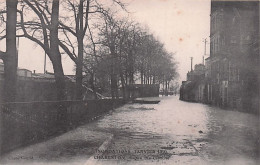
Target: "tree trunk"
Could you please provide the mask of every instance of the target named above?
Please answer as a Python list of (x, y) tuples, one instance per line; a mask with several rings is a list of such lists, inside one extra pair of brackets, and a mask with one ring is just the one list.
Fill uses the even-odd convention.
[(129, 62), (130, 66), (129, 70), (130, 70), (129, 80), (129, 84), (132, 84), (130, 85), (134, 84), (134, 63), (132, 51), (130, 51), (129, 56)]
[(126, 97), (126, 89), (124, 77), (121, 69), (120, 71), (120, 75), (122, 87), (122, 92), (123, 98), (125, 101)]
[(144, 70), (143, 77), (143, 84), (146, 84), (146, 75)]
[(117, 83), (117, 79), (115, 74), (113, 72), (111, 75), (111, 93), (112, 99), (118, 99), (119, 98), (118, 94)]
[(114, 80), (113, 79), (113, 75), (111, 74), (113, 74), (111, 71), (110, 78), (110, 83), (111, 95), (112, 99), (115, 99), (114, 90), (113, 85), (112, 85)]
[(15, 102), (16, 90), (17, 72), (18, 58), (16, 46), (16, 30), (17, 14), (16, 9), (17, 11), (17, 6), (18, 0), (6, 0), (7, 13), (6, 30), (6, 53), (4, 59), (4, 101), (7, 102)]
[(90, 76), (90, 84), (94, 94), (95, 99), (98, 99), (96, 90), (95, 86), (94, 73), (95, 72), (91, 73), (90, 74), (91, 78)]
[(80, 0), (78, 16), (79, 18), (79, 26), (77, 38), (78, 46), (78, 57), (76, 65), (76, 95), (77, 99), (82, 100), (82, 84), (83, 76), (82, 72), (83, 66), (83, 43), (84, 35), (83, 28), (84, 30), (83, 23), (83, 4), (84, 0)]
[[(61, 56), (59, 49), (58, 29), (59, 19), (59, 0), (53, 0), (52, 5), (51, 25), (50, 34), (50, 58), (53, 64), (54, 73), (56, 82), (57, 92), (57, 100), (61, 101), (66, 100), (66, 87), (64, 74), (62, 65)], [(66, 126), (65, 124), (67, 120), (67, 115), (66, 108), (63, 104), (63, 102), (60, 102), (59, 105), (58, 111), (58, 115), (57, 117), (62, 127), (62, 129), (64, 128), (65, 130)]]
[(52, 60), (54, 73), (56, 83), (57, 93), (57, 99), (58, 101), (62, 101), (66, 100), (66, 85), (64, 75), (61, 59), (61, 56), (59, 55), (55, 55), (57, 56), (52, 57), (51, 62)]
[(58, 29), (58, 24), (59, 24), (58, 20), (59, 16), (59, 0), (53, 0), (52, 5), (51, 25), (50, 34), (50, 58), (53, 64), (54, 73), (57, 85), (58, 95), (58, 100), (62, 100), (66, 99), (65, 90), (65, 81), (63, 69), (62, 65), (61, 56), (59, 49)]
[(162, 82), (163, 88), (162, 86), (163, 91), (163, 95), (165, 95), (165, 89), (164, 82), (164, 78), (163, 78)]
[(124, 75), (125, 79), (125, 90), (126, 94), (125, 92), (126, 99), (129, 99), (130, 97), (130, 91), (129, 84), (128, 80), (129, 82), (128, 77), (128, 72), (126, 68)]
[(143, 70), (141, 68), (141, 84), (143, 84)]
[(169, 81), (165, 80), (165, 96), (168, 96), (168, 82)]
[(82, 90), (83, 92), (82, 88), (83, 74), (82, 75), (83, 63), (83, 43), (80, 43), (79, 41), (78, 45), (79, 43), (78, 48), (78, 58), (76, 68), (76, 98), (80, 100), (82, 100), (82, 93), (83, 95)]
[(118, 93), (117, 77), (117, 76), (115, 72), (116, 69), (115, 68), (116, 64), (117, 66), (116, 62), (116, 58), (115, 47), (113, 46), (111, 46), (110, 49), (112, 59), (112, 63), (111, 70), (112, 68), (111, 77), (111, 93), (113, 100), (114, 98), (118, 99), (119, 98)]

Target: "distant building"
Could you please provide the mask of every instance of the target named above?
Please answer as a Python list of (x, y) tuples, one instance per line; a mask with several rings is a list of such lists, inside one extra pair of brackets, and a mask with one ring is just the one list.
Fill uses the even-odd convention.
[(18, 68), (17, 71), (17, 76), (22, 77), (32, 77), (32, 71), (31, 71), (27, 69), (22, 69)]
[[(36, 73), (29, 70), (28, 69), (18, 68), (17, 71), (17, 92), (18, 94), (16, 99), (20, 101), (33, 100), (43, 100), (56, 99), (55, 95), (56, 90), (52, 90), (56, 88), (55, 85), (55, 78), (54, 73), (49, 72), (43, 73)], [(65, 75), (66, 88), (67, 96), (69, 100), (73, 100), (75, 97), (75, 91), (74, 87), (75, 83), (75, 75)], [(94, 98), (93, 90), (90, 88), (83, 85), (83, 91), (85, 99)], [(4, 65), (1, 61), (0, 64), (0, 95), (3, 91), (4, 73)], [(83, 84), (87, 81), (84, 77), (83, 82)], [(98, 92), (98, 97), (100, 98), (101, 96)]]
[(32, 73), (32, 79), (35, 81), (43, 81), (41, 82), (46, 81), (51, 82), (55, 82), (55, 78), (53, 73), (45, 72), (47, 73), (34, 73), (36, 72)]
[(205, 77), (205, 66), (202, 64), (197, 64), (196, 66), (195, 64), (194, 70), (191, 71), (187, 73), (187, 81), (195, 81), (200, 79), (204, 79)]
[(128, 89), (131, 98), (144, 97), (159, 97), (159, 84), (132, 84), (127, 86), (127, 91)]
[[(17, 68), (17, 74), (18, 78), (31, 78), (32, 76), (32, 71), (31, 71), (27, 69), (21, 68)], [(4, 63), (2, 62), (0, 62), (0, 80), (3, 80), (4, 78)]]
[[(27, 77), (31, 78), (32, 76), (32, 72), (30, 70), (21, 68), (18, 68), (17, 70), (17, 74), (18, 78), (29, 78)], [(0, 62), (0, 80), (3, 80), (4, 78), (4, 63)]]
[(187, 73), (187, 81), (182, 81), (182, 84), (180, 90), (180, 99), (185, 101), (200, 102), (204, 102), (205, 98), (204, 100), (205, 94), (204, 95), (205, 87), (205, 74), (206, 70), (204, 65), (202, 64), (197, 64), (194, 69)]

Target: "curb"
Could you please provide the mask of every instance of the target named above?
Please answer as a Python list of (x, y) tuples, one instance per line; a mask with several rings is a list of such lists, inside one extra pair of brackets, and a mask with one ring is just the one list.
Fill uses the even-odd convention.
[[(114, 136), (115, 135), (110, 135), (108, 139), (106, 139), (98, 149), (99, 150), (106, 150), (110, 144)], [(84, 165), (95, 165), (97, 163), (98, 159), (94, 159), (94, 153), (86, 162)]]

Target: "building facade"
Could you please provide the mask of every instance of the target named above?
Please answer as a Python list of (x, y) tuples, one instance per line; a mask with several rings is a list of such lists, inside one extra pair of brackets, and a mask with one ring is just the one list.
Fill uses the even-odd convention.
[(224, 108), (233, 109), (247, 112), (260, 114), (259, 102), (260, 102), (259, 94), (260, 88), (260, 54), (259, 50), (260, 32), (259, 20), (260, 10), (260, 2), (256, 0), (247, 1), (211, 0), (210, 31), (210, 56), (206, 60), (205, 68), (202, 64), (192, 71), (187, 73), (187, 81), (183, 81), (180, 91), (180, 100), (201, 102), (218, 106)]
[(259, 36), (259, 1), (222, 1), (212, 0), (211, 5), (210, 53), (210, 57), (206, 59), (206, 81), (207, 81), (205, 89), (206, 98), (205, 102), (223, 107), (235, 108), (244, 111), (248, 111), (257, 112), (259, 109)]

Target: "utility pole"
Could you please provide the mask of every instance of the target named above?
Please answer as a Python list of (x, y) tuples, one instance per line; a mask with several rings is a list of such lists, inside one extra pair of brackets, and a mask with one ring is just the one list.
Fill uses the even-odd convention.
[(205, 46), (204, 48), (204, 52), (202, 64), (204, 65), (204, 58), (206, 55), (206, 50), (207, 38), (205, 38), (203, 42), (204, 42)]
[(46, 74), (46, 53), (45, 51), (44, 60), (44, 74)]
[(192, 69), (193, 63), (192, 65), (193, 61), (193, 57), (189, 57), (191, 58), (191, 71), (193, 71), (193, 67)]

